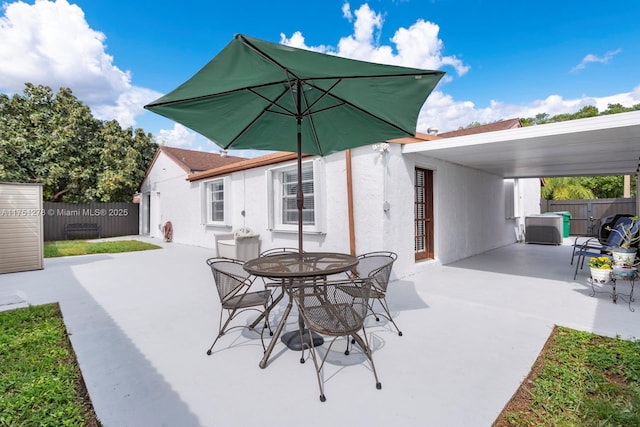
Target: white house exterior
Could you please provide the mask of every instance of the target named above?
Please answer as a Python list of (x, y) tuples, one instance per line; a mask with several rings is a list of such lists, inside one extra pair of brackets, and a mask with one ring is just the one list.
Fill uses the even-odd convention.
[[(526, 214), (539, 213), (540, 188), (538, 179), (515, 180), (515, 185), (499, 176), (417, 154), (402, 154), (402, 144), (391, 143), (383, 150), (366, 146), (350, 150), (350, 160), (352, 173), (353, 215), (354, 230), (349, 229), (349, 215), (347, 167), (349, 157), (345, 151), (322, 157), (305, 157), (306, 178), (313, 175), (313, 198), (305, 198), (305, 207), (314, 206), (312, 223), (305, 225), (304, 250), (350, 252), (350, 232), (355, 236), (355, 250), (357, 254), (379, 250), (389, 250), (398, 253), (398, 259), (394, 265), (394, 275), (399, 278), (411, 275), (435, 262), (447, 263), (515, 242), (517, 226)], [(261, 250), (276, 247), (297, 247), (297, 227), (293, 224), (287, 224), (285, 204), (288, 172), (296, 170), (295, 155), (279, 153), (189, 175), (168, 156), (157, 156), (141, 187), (141, 217), (149, 223), (148, 231), (151, 236), (162, 238), (162, 226), (167, 220), (173, 223), (173, 241), (211, 248), (214, 257), (216, 236), (226, 234), (241, 227), (249, 227), (261, 236)], [(433, 171), (433, 258), (416, 261), (415, 252), (415, 168)]]
[[(182, 242), (205, 246), (198, 242), (198, 230), (196, 226), (200, 221), (199, 213), (201, 209), (198, 185), (191, 185), (187, 179), (189, 175), (208, 169), (244, 160), (237, 157), (222, 158), (216, 154), (199, 152), (169, 147), (160, 147), (149, 168), (140, 189), (140, 229), (142, 234), (159, 238), (163, 238), (163, 226), (168, 221), (172, 221), (174, 228), (179, 225), (178, 234)], [(190, 190), (191, 186), (195, 188), (195, 194)], [(190, 224), (187, 228), (182, 225)]]
[[(492, 131), (474, 134), (467, 130), (450, 138), (439, 138), (423, 135), (389, 144), (386, 151), (367, 146), (321, 158), (305, 157), (305, 163), (313, 172), (314, 223), (306, 227), (304, 242), (306, 251), (332, 251), (361, 253), (378, 250), (391, 250), (399, 255), (393, 270), (396, 277), (406, 277), (437, 262), (445, 264), (517, 241), (526, 216), (540, 213), (540, 176), (632, 175), (640, 186), (640, 111), (616, 114), (522, 128), (512, 121), (489, 125)], [(188, 171), (174, 157), (158, 155), (150, 168), (142, 185), (141, 230), (155, 237), (162, 237), (161, 227), (167, 221), (173, 221), (173, 241), (211, 248), (214, 256), (216, 237), (246, 226), (260, 234), (262, 250), (282, 246), (297, 247), (296, 227), (283, 221), (282, 194), (284, 173), (295, 168), (295, 154), (277, 153), (260, 158), (242, 161), (201, 172)], [(433, 214), (430, 222), (433, 228), (433, 255), (416, 261), (415, 190), (417, 168), (432, 178)], [(353, 209), (349, 210), (347, 168), (348, 163), (352, 172)], [(348, 225), (353, 214), (353, 229)]]

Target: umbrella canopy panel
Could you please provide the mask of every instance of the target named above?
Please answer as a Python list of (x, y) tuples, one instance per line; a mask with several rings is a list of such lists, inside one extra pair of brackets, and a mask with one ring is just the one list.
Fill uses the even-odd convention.
[(302, 142), (302, 153), (324, 155), (349, 148), (399, 137), (414, 135), (419, 112), (426, 99), (445, 72), (409, 68), (358, 61), (275, 44), (238, 34), (218, 55), (190, 79), (168, 94), (149, 104), (146, 108), (191, 128), (225, 149), (260, 149), (297, 152), (299, 136)]

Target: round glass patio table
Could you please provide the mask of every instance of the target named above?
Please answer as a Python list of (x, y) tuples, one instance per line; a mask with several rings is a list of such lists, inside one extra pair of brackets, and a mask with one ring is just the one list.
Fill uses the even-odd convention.
[[(276, 343), (292, 307), (293, 298), (290, 291), (295, 285), (295, 280), (318, 278), (340, 273), (353, 269), (358, 263), (358, 258), (349, 254), (326, 252), (305, 252), (301, 253), (287, 253), (265, 256), (249, 260), (244, 265), (244, 269), (249, 273), (256, 276), (280, 279), (283, 287), (289, 296), (289, 301), (272, 339), (260, 363), (260, 367), (264, 368)], [(291, 350), (301, 350), (306, 346), (320, 346), (323, 342), (322, 336), (316, 335), (310, 340), (301, 316), (298, 320), (300, 329), (285, 333), (280, 340)]]
[(358, 264), (358, 258), (349, 254), (325, 252), (303, 252), (301, 258), (299, 253), (287, 253), (265, 256), (257, 258), (247, 261), (244, 265), (244, 269), (253, 275), (265, 277), (290, 279), (301, 278), (308, 278), (331, 275), (350, 270)]

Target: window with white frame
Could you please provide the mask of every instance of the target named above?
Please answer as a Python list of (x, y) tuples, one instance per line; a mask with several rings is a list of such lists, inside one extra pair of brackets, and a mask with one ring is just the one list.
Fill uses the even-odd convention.
[(203, 183), (203, 209), (204, 223), (211, 225), (225, 225), (227, 217), (226, 212), (227, 207), (225, 202), (227, 202), (225, 195), (226, 193), (225, 178), (220, 178)]
[[(267, 170), (267, 180), (269, 187), (269, 220), (270, 228), (277, 231), (297, 231), (298, 221), (297, 194), (298, 185), (297, 164), (289, 166)], [(322, 169), (318, 160), (303, 162), (302, 167), (302, 180), (301, 185), (303, 196), (303, 205), (302, 218), (304, 230), (308, 232), (323, 232), (324, 228), (320, 208), (322, 204)]]

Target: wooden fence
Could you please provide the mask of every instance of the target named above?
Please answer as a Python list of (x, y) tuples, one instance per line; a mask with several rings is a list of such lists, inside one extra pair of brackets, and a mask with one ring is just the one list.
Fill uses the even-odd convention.
[[(110, 237), (139, 234), (139, 204), (133, 203), (95, 203), (81, 204), (45, 202), (43, 211), (44, 215), (43, 228), (45, 241), (65, 240), (65, 224), (97, 224), (100, 228), (100, 237)], [(94, 238), (97, 234), (89, 232), (75, 232), (73, 238)]]
[(600, 226), (600, 219), (611, 215), (620, 214), (627, 214), (636, 215), (636, 198), (619, 198), (615, 199), (568, 200), (541, 200), (541, 212), (570, 212), (571, 216), (570, 225), (570, 234), (573, 235), (593, 236), (598, 234)]

